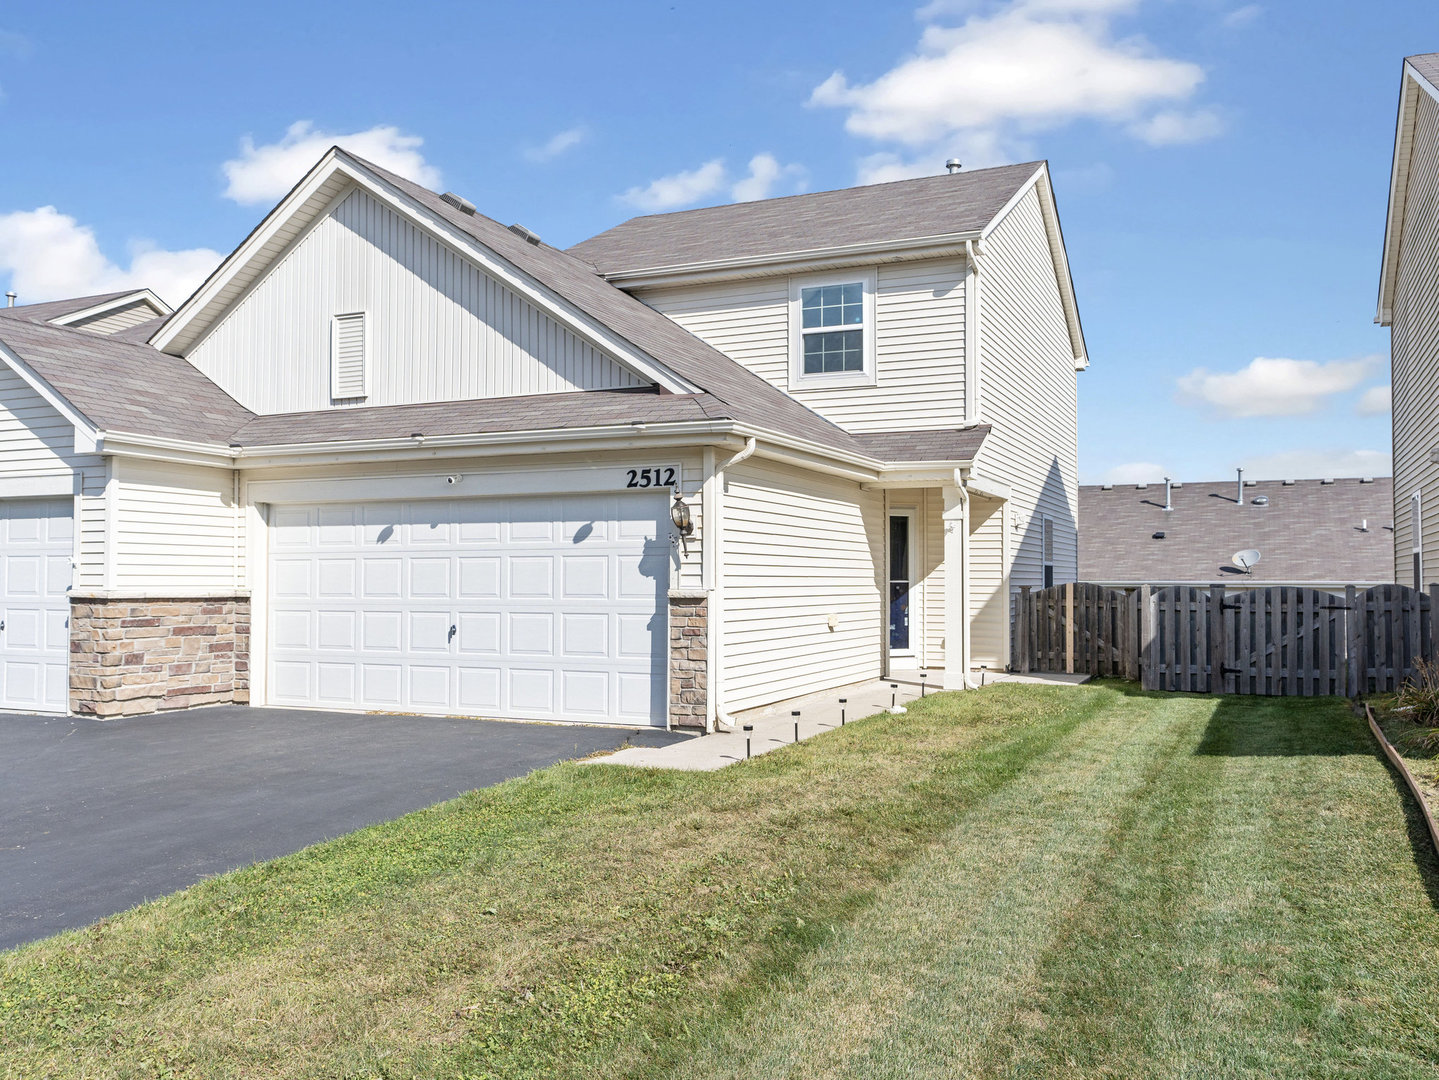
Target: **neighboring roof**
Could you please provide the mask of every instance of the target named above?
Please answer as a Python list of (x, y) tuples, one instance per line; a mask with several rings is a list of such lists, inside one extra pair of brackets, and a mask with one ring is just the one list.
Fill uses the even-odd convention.
[(151, 347), (81, 330), (16, 319), (0, 323), (0, 344), (100, 431), (114, 431), (201, 442), (227, 442), (231, 433), (254, 416), (187, 361), (160, 352)]
[(567, 249), (606, 275), (702, 262), (736, 261), (870, 243), (893, 243), (954, 234), (979, 234), (1044, 164), (1040, 161), (1000, 167), (634, 218)]
[(19, 305), (12, 307), (0, 308), (0, 316), (40, 323), (44, 323), (134, 295), (137, 290), (125, 290), (116, 292), (44, 302)]
[(966, 428), (956, 429), (867, 433), (854, 435), (856, 440), (868, 454), (888, 463), (952, 461), (968, 461), (973, 459), (991, 430), (991, 425), (977, 425)]
[(109, 335), (113, 339), (146, 344), (171, 317), (166, 315), (116, 331)]
[[(1187, 582), (1243, 584), (1270, 583), (1372, 583), (1393, 581), (1392, 477), (1377, 477), (1371, 480), (1352, 479), (1245, 482), (1245, 505), (1236, 504), (1237, 483), (1185, 483), (1172, 488), (1172, 512), (1164, 511), (1165, 485), (1082, 486), (1079, 495), (1079, 576), (1081, 581), (1156, 584)], [(1251, 575), (1242, 574), (1231, 560), (1236, 551), (1256, 548), (1263, 556)], [(1268, 497), (1268, 505), (1254, 506), (1254, 498)]]
[(1393, 292), (1396, 284), (1407, 200), (1411, 159), (1420, 95), (1426, 94), (1439, 101), (1439, 52), (1407, 57), (1403, 63), (1385, 230), (1375, 323), (1388, 326), (1392, 318)]
[(579, 392), (392, 406), (333, 409), (255, 417), (234, 433), (229, 442), (245, 446), (310, 444), (337, 441), (405, 438), (420, 432), (427, 437), (599, 427), (630, 424), (730, 419), (729, 410), (709, 395), (674, 395), (643, 391), (621, 390)]

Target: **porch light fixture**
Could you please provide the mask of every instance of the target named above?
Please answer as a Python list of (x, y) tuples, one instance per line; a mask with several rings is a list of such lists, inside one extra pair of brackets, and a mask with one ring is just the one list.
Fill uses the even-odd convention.
[(682, 537), (689, 537), (693, 532), (694, 528), (689, 507), (684, 502), (681, 494), (677, 491), (674, 496), (674, 501), (670, 509), (671, 519), (675, 527)]

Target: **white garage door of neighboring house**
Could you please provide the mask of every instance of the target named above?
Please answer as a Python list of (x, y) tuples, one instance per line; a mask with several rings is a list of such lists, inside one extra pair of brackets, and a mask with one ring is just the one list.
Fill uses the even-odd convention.
[(270, 507), (268, 702), (277, 705), (661, 725), (666, 718), (668, 515), (664, 497), (609, 494)]
[(69, 599), (73, 562), (73, 499), (0, 499), (0, 711), (65, 712), (68, 706)]

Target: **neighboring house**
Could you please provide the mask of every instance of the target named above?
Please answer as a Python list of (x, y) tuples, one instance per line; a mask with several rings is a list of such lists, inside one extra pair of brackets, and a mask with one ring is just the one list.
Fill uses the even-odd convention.
[(0, 708), (116, 714), (211, 702), (710, 727), (737, 711), (915, 666), (944, 669), (944, 685), (961, 686), (970, 667), (1006, 661), (1011, 591), (1076, 575), (1076, 374), (1087, 362), (1046, 165), (1037, 163), (634, 220), (565, 252), (337, 149), (330, 151), (174, 314), (143, 293), (0, 310), (0, 561)]
[[(1243, 482), (1243, 502), (1238, 482), (1171, 484), (1166, 502), (1166, 485), (1087, 485), (1080, 489), (1080, 580), (1118, 587), (1151, 584), (1225, 585), (1236, 588), (1288, 585), (1341, 590), (1349, 584), (1364, 587), (1392, 581), (1392, 479), (1372, 478)], [(1237, 552), (1258, 551), (1261, 559), (1246, 572), (1233, 559)]]
[(1439, 409), (1439, 53), (1408, 57), (1403, 65), (1376, 321), (1391, 328), (1392, 414), (1395, 495), (1393, 552), (1396, 580), (1420, 588), (1439, 580)]

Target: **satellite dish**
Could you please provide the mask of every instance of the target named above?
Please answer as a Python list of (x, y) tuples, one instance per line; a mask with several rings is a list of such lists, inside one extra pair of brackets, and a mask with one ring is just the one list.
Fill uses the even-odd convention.
[(1232, 557), (1233, 563), (1246, 573), (1251, 573), (1253, 567), (1259, 563), (1261, 556), (1260, 551), (1253, 549), (1246, 549), (1235, 553)]

